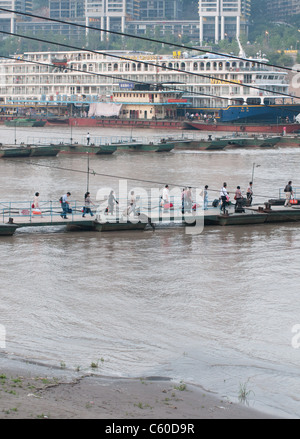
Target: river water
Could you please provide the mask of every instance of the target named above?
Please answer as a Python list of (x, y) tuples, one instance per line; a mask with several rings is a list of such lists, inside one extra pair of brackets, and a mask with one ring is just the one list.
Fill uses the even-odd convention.
[[(20, 230), (12, 237), (0, 237), (1, 279), (0, 324), (6, 329), (6, 346), (2, 354), (55, 366), (64, 365), (71, 369), (91, 370), (91, 363), (99, 363), (99, 367), (92, 371), (102, 375), (127, 377), (164, 376), (196, 384), (236, 401), (244, 385), (247, 390), (249, 406), (286, 417), (300, 417), (300, 388), (299, 371), (300, 353), (292, 329), (300, 323), (299, 273), (300, 238), (298, 224), (234, 227), (207, 227), (200, 235), (187, 235), (184, 229), (163, 229), (152, 231), (111, 234), (67, 232), (62, 228)], [(241, 150), (218, 152), (174, 152), (163, 154), (116, 154), (106, 157), (91, 157), (90, 166), (96, 173), (168, 183), (180, 187), (187, 185), (201, 188), (209, 184), (211, 200), (217, 197), (223, 181), (227, 181), (229, 190), (233, 191), (239, 183), (244, 192), (255, 168), (255, 203), (278, 196), (278, 189), (291, 179), (300, 186), (300, 149), (285, 149), (267, 150)], [(69, 189), (73, 199), (82, 200), (86, 185), (86, 174), (69, 171), (86, 170), (86, 157), (59, 156), (32, 160), (0, 160), (0, 201), (18, 201), (31, 200), (34, 192), (39, 191), (43, 200), (56, 200)], [(41, 129), (18, 129), (18, 141), (25, 141), (28, 136), (69, 137), (68, 128), (46, 128)], [(107, 186), (118, 189), (119, 180), (99, 175), (90, 176), (90, 191), (93, 198), (100, 187)], [(15, 132), (1, 127), (2, 142), (13, 142)], [(91, 135), (117, 135), (113, 130), (93, 129)], [(163, 187), (140, 182), (128, 181), (128, 187)], [(74, 129), (74, 139), (84, 136), (86, 130)], [(139, 131), (137, 135), (153, 135), (153, 131)]]

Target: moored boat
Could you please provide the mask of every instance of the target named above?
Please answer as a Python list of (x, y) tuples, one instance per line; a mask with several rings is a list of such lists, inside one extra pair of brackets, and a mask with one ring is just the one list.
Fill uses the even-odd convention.
[(27, 146), (11, 147), (7, 146), (5, 147), (1, 147), (0, 150), (0, 157), (5, 158), (10, 158), (29, 157), (31, 154), (31, 148)]
[(60, 151), (59, 147), (51, 145), (47, 146), (30, 145), (30, 149), (31, 151), (30, 156), (32, 157), (36, 157), (57, 156)]
[(59, 153), (66, 154), (84, 154), (88, 153), (92, 155), (108, 155), (112, 154), (117, 150), (117, 146), (115, 145), (98, 145), (100, 146), (92, 145), (86, 145), (75, 143), (69, 143), (63, 144), (65, 143), (62, 143), (58, 144), (52, 144), (50, 145), (59, 148)]
[(281, 136), (279, 142), (278, 141), (278, 146), (291, 146), (295, 147), (300, 146), (300, 136)]
[(44, 127), (46, 123), (46, 121), (34, 119), (24, 118), (25, 119), (20, 118), (16, 118), (16, 119), (7, 120), (5, 121), (5, 125), (9, 127)]
[(280, 138), (278, 137), (260, 137), (255, 136), (251, 137), (235, 137), (227, 138), (228, 144), (227, 143), (227, 148), (243, 148), (258, 147), (256, 148), (263, 147), (270, 147), (275, 146), (278, 142)]
[(0, 224), (0, 236), (12, 236), (15, 232), (18, 227), (17, 225), (13, 224)]

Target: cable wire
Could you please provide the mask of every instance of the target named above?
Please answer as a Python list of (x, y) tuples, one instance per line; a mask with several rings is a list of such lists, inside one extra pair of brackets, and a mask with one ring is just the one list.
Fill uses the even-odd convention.
[[(167, 45), (183, 49), (191, 50), (221, 56), (228, 57), (228, 55), (217, 52), (216, 51), (208, 50), (187, 46), (183, 44), (173, 43), (151, 38), (138, 35), (133, 35), (125, 33), (99, 28), (61, 20), (48, 17), (45, 17), (38, 15), (26, 13), (0, 7), (0, 11), (2, 11), (30, 17), (37, 18), (45, 20), (74, 26), (79, 27), (85, 29), (93, 30), (125, 37), (133, 38), (155, 43)], [(267, 66), (289, 71), (292, 71), (296, 73), (300, 73), (300, 70), (268, 63), (261, 61), (255, 61), (256, 63)], [(249, 61), (249, 58), (239, 57), (241, 56), (230, 55), (232, 58), (245, 61)]]
[[(28, 39), (34, 41), (50, 44), (54, 44), (70, 49), (92, 53), (99, 55), (107, 56), (118, 59), (127, 61), (132, 63), (136, 61), (124, 56), (121, 56), (110, 53), (83, 48), (67, 44), (43, 39), (35, 37), (27, 36), (2, 30), (0, 30), (0, 33), (7, 35)], [(166, 65), (164, 66), (146, 61), (142, 60), (139, 60), (139, 63), (145, 65), (154, 67), (186, 74), (191, 75), (197, 77), (202, 77), (213, 80), (219, 80), (221, 79), (212, 76), (184, 70), (178, 68), (172, 67)], [(239, 83), (225, 79), (220, 80), (224, 83), (228, 83), (237, 86), (253, 89), (260, 91), (264, 91), (270, 94), (270, 90), (248, 84), (243, 83)], [(273, 94), (276, 94), (282, 97), (288, 97), (294, 99), (300, 99), (300, 97), (295, 96), (288, 94), (280, 92), (272, 91)]]

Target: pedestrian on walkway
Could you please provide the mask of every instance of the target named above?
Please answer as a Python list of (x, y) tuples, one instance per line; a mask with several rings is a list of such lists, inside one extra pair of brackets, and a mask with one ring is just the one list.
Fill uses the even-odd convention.
[(221, 206), (220, 208), (224, 215), (226, 214), (226, 206), (228, 202), (229, 198), (229, 195), (227, 191), (227, 184), (228, 183), (224, 182), (220, 194), (221, 202)]
[(292, 186), (292, 181), (289, 181), (284, 190), (284, 191), (286, 194), (286, 200), (284, 206), (287, 207), (291, 207), (291, 198), (292, 198), (294, 194)]
[(112, 189), (108, 198), (108, 211), (112, 216), (114, 212), (114, 205), (119, 203), (115, 197), (114, 192)]
[(68, 219), (67, 216), (68, 213), (72, 213), (72, 209), (70, 208), (70, 204), (68, 200), (72, 193), (68, 192), (62, 196), (61, 199), (62, 208), (63, 212), (61, 215), (62, 218), (64, 219)]
[(89, 214), (88, 213), (92, 216), (94, 216), (91, 209), (91, 205), (93, 205), (95, 204), (91, 201), (90, 192), (86, 192), (84, 198), (84, 203), (83, 213), (82, 217), (85, 217), (85, 214)]
[(206, 185), (204, 189), (204, 193), (203, 200), (204, 204), (203, 205), (204, 210), (208, 210), (208, 201), (209, 203), (208, 196), (208, 185)]

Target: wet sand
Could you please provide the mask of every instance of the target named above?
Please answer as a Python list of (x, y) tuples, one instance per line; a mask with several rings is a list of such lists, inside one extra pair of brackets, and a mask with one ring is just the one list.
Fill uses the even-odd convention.
[(49, 368), (42, 366), (4, 360), (4, 364), (0, 370), (0, 419), (105, 419), (109, 420), (170, 419), (273, 419), (276, 418), (253, 410), (242, 404), (233, 404), (225, 397), (221, 398), (199, 387), (183, 383), (177, 383), (167, 378), (152, 377), (136, 379), (105, 378), (92, 374)]

